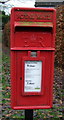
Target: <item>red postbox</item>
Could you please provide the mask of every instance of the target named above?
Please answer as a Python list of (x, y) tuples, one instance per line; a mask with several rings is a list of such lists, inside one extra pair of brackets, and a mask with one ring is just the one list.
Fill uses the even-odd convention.
[(52, 106), (52, 98), (53, 90), (52, 92), (53, 86), (53, 82), (54, 64), (54, 58), (55, 44), (56, 26), (56, 10), (51, 8), (13, 8), (11, 12), (11, 105), (13, 109), (40, 109), (51, 108)]

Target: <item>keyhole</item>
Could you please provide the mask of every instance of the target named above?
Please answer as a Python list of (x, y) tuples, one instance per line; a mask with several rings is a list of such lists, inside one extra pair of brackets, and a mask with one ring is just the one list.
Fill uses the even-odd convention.
[(20, 77), (20, 80), (22, 80), (22, 77)]

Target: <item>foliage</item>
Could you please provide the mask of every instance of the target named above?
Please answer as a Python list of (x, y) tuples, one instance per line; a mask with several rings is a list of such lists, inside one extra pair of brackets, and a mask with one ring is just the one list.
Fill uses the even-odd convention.
[(5, 25), (3, 32), (3, 43), (4, 45), (9, 47), (10, 45), (10, 22), (9, 22), (6, 24)]
[(64, 5), (60, 5), (62, 6), (59, 6), (56, 8), (57, 12), (57, 18), (56, 22), (57, 20), (56, 34), (56, 46), (55, 59), (55, 63), (60, 67), (64, 67), (64, 62), (62, 60), (62, 56), (64, 59), (64, 55), (62, 55), (63, 51), (64, 44), (63, 46), (64, 36), (63, 38), (64, 34)]
[(3, 11), (2, 12), (2, 28), (4, 28), (5, 24), (10, 20), (10, 16), (4, 14), (6, 13)]
[(62, 32), (63, 30), (62, 35), (62, 43), (61, 47), (62, 51), (62, 65), (64, 69), (64, 48), (63, 50), (64, 46), (64, 6), (62, 6), (62, 14), (63, 12), (62, 21)]

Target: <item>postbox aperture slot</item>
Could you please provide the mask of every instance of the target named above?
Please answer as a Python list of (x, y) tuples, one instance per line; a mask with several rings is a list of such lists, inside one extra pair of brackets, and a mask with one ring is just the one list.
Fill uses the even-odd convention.
[(21, 32), (22, 31), (26, 31), (30, 32), (30, 30), (33, 31), (37, 31), (35, 32), (39, 31), (43, 31), (46, 32), (47, 31), (51, 31), (52, 29), (52, 27), (46, 27), (48, 26), (39, 28), (39, 26), (35, 27), (29, 26), (27, 27), (23, 26), (25, 27), (21, 26), (15, 26), (15, 33), (17, 31)]

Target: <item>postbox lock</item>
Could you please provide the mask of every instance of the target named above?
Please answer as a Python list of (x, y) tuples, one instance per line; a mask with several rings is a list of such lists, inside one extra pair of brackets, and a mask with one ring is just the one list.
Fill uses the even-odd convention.
[(31, 51), (31, 57), (37, 57), (37, 51)]
[(22, 77), (20, 77), (20, 80), (22, 80)]

